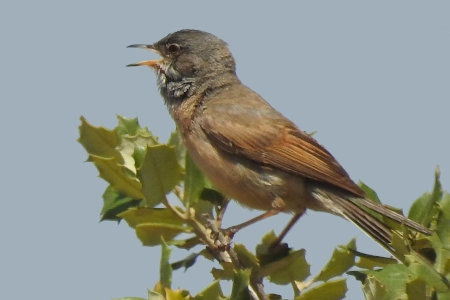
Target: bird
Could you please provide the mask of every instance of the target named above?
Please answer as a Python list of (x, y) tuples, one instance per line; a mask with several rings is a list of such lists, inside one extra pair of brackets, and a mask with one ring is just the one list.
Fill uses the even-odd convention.
[(375, 216), (373, 212), (386, 217), (422, 234), (431, 235), (432, 231), (423, 225), (368, 199), (364, 191), (352, 180), (344, 169), (331, 154), (310, 135), (303, 131), (274, 108), (258, 94), (241, 82), (236, 73), (236, 62), (226, 42), (212, 34), (201, 30), (185, 29), (169, 34), (154, 44), (134, 44), (127, 47), (146, 49), (156, 52), (162, 59), (134, 63), (127, 66), (147, 66), (155, 71), (159, 90), (171, 116), (175, 122), (188, 153), (196, 165), (217, 190), (229, 198), (248, 208), (264, 211), (262, 215), (236, 226), (237, 230), (280, 212), (293, 214), (292, 219), (279, 236), (279, 242), (307, 209), (330, 213), (341, 217), (353, 223), (392, 254), (398, 257), (391, 243), (394, 229)]

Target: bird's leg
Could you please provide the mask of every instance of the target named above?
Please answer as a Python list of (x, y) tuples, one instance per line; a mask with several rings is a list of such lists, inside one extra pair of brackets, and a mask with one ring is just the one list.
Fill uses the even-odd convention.
[(304, 211), (300, 211), (302, 212), (297, 212), (291, 219), (274, 242), (272, 243), (271, 248), (281, 243), (281, 242), (288, 232), (295, 224), (304, 213)]
[(249, 220), (234, 226), (232, 226), (226, 229), (224, 229), (225, 234), (231, 238), (235, 235), (233, 234), (237, 233), (240, 230), (259, 221), (263, 220), (267, 218), (275, 215), (279, 213), (280, 211), (276, 209), (272, 209), (264, 213)]

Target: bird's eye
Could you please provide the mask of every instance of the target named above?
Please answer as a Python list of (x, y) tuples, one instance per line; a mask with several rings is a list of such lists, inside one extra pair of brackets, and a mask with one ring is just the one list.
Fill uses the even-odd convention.
[(168, 51), (173, 54), (177, 53), (180, 49), (180, 46), (177, 44), (169, 44), (167, 47)]

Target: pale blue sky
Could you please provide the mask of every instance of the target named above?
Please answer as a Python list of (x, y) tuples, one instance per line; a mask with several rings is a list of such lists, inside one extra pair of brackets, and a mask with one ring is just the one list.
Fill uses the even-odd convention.
[[(0, 58), (0, 120), (3, 133), (1, 155), (3, 159), (0, 231), (0, 299), (107, 299), (125, 296), (144, 296), (157, 280), (159, 248), (143, 248), (130, 228), (110, 222), (98, 223), (102, 192), (106, 185), (91, 164), (85, 163), (86, 153), (76, 141), (80, 114), (95, 125), (116, 126), (115, 114), (138, 118), (164, 141), (174, 127), (156, 88), (154, 74), (146, 68), (125, 68), (125, 64), (157, 57), (153, 53), (125, 48), (129, 44), (155, 42), (170, 32), (185, 28), (199, 29), (210, 32), (227, 41), (236, 58), (239, 78), (305, 131), (318, 131), (315, 137), (337, 158), (354, 180), (361, 179), (376, 190), (383, 201), (394, 206), (407, 208), (412, 201), (432, 186), (434, 167), (440, 164), (444, 188), (450, 189), (450, 53), (450, 1), (386, 1), (371, 3), (358, 1), (282, 2), (267, 4), (230, 1), (225, 4), (175, 1), (42, 1), (5, 1), (0, 4), (1, 53)], [(385, 255), (384, 251), (360, 232), (355, 226), (335, 216), (309, 212), (285, 239), (292, 247), (305, 248), (314, 273), (320, 270), (337, 244), (345, 244), (354, 236), (361, 251)], [(216, 264), (200, 259), (196, 267), (174, 274), (173, 287), (189, 288), (194, 294), (211, 281), (209, 270)], [(262, 235), (273, 228), (278, 233), (290, 217), (282, 215), (240, 232), (235, 239), (252, 249)], [(226, 225), (231, 225), (257, 214), (233, 204), (226, 218)], [(362, 299), (359, 284), (350, 277), (348, 299)], [(267, 292), (279, 292), (290, 298), (292, 291), (267, 285)], [(186, 256), (187, 252), (173, 251), (173, 260)]]

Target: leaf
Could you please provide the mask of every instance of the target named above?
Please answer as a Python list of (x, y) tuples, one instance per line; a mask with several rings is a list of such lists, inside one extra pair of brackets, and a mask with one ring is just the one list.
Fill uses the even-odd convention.
[(413, 203), (408, 214), (408, 218), (421, 224), (427, 227), (429, 226), (432, 220), (437, 214), (437, 208), (436, 204), (442, 196), (442, 187), (440, 181), (439, 182), (440, 173), (438, 168), (436, 168), (435, 175), (435, 180), (432, 192), (430, 193), (426, 192)]
[(378, 271), (372, 270), (366, 272), (368, 279), (373, 277), (375, 280), (379, 281), (381, 285), (385, 291), (385, 299), (392, 299), (407, 300), (406, 289), (406, 283), (410, 281), (415, 278), (405, 265), (401, 264), (397, 264), (395, 265), (388, 265), (383, 269)]
[(205, 180), (204, 176), (197, 167), (189, 155), (186, 155), (185, 161), (186, 161), (184, 181), (184, 197), (183, 201), (186, 207), (191, 207), (197, 203), (203, 190), (205, 186)]
[(128, 118), (118, 115), (116, 115), (118, 121), (118, 125), (115, 129), (116, 132), (118, 136), (122, 136), (126, 134), (131, 136), (136, 135), (139, 128), (141, 128), (138, 121), (138, 118)]
[(193, 300), (219, 300), (226, 299), (223, 294), (218, 280), (214, 280), (211, 284), (201, 291), (196, 295), (195, 295)]
[(300, 249), (302, 250), (295, 251), (291, 253), (287, 256), (279, 260), (270, 263), (261, 267), (260, 273), (263, 277), (268, 276), (268, 280), (276, 284), (283, 285), (289, 284), (295, 281), (302, 281), (307, 278), (310, 274), (310, 265), (306, 262), (305, 257), (305, 249)]
[(244, 245), (240, 244), (235, 244), (233, 248), (233, 249), (238, 257), (240, 263), (242, 264), (243, 268), (247, 268), (252, 269), (259, 268), (259, 264), (258, 260), (251, 252), (246, 249)]
[(171, 134), (168, 140), (167, 145), (169, 146), (173, 146), (175, 149), (177, 160), (180, 166), (183, 167), (186, 165), (185, 161), (186, 153), (186, 149), (182, 140), (180, 133), (176, 130), (171, 133)]
[[(115, 298), (111, 300), (146, 300), (148, 299), (137, 297), (124, 297), (122, 298)], [(164, 300), (163, 298), (162, 300)]]
[(220, 265), (224, 268), (222, 269), (212, 268), (211, 273), (212, 274), (214, 279), (217, 280), (231, 280), (235, 274), (234, 273), (234, 269), (232, 263), (223, 263)]
[(171, 251), (170, 247), (165, 243), (164, 239), (162, 239), (161, 244), (161, 248), (160, 269), (160, 282), (162, 286), (166, 288), (170, 288), (172, 279), (172, 270), (171, 265), (169, 262)]
[(180, 289), (175, 290), (171, 290), (167, 288), (165, 288), (166, 300), (188, 300), (192, 299), (192, 298), (187, 291), (183, 290), (178, 290)]
[(230, 300), (243, 300), (250, 299), (248, 292), (247, 286), (249, 285), (251, 270), (247, 269), (245, 270), (240, 270), (236, 271), (233, 277), (233, 282), (232, 291), (230, 296)]
[(166, 300), (164, 296), (159, 293), (152, 291), (149, 290), (148, 293), (148, 300)]
[(183, 259), (178, 261), (171, 264), (171, 266), (173, 270), (177, 270), (183, 267), (185, 271), (189, 268), (195, 264), (197, 257), (201, 254), (196, 253), (192, 253)]
[(153, 207), (161, 202), (167, 193), (168, 193), (179, 183), (182, 178), (182, 170), (177, 161), (175, 154), (175, 149), (166, 145), (158, 145), (154, 146), (147, 146), (146, 152), (141, 167), (138, 169), (137, 174), (142, 184), (142, 191), (145, 196), (145, 205), (148, 207)]
[[(165, 223), (171, 225), (176, 225), (181, 226), (185, 224), (178, 216), (174, 215), (170, 209), (166, 208), (148, 208), (141, 207), (137, 208), (131, 208), (124, 212), (118, 215), (119, 217), (124, 219), (130, 227), (135, 228), (138, 224), (153, 223), (159, 223), (157, 224)], [(177, 210), (181, 212), (181, 208)]]
[(416, 279), (415, 279), (406, 283), (406, 293), (408, 296), (408, 300), (420, 300), (427, 299), (427, 288), (426, 284), (422, 280)]
[(359, 187), (365, 192), (367, 199), (371, 200), (374, 202), (381, 204), (381, 202), (376, 192), (371, 188), (361, 181), (359, 181), (358, 184)]
[(116, 190), (134, 199), (143, 199), (144, 195), (141, 191), (141, 183), (137, 179), (132, 177), (131, 174), (127, 174), (124, 167), (118, 165), (114, 158), (109, 158), (107, 159), (92, 155), (89, 155), (89, 161), (93, 162), (97, 168), (99, 172), (99, 176), (105, 180)]
[(113, 158), (120, 159), (116, 148), (119, 144), (119, 140), (117, 135), (115, 131), (106, 129), (103, 127), (96, 127), (89, 124), (83, 116), (80, 117), (81, 123), (79, 127), (79, 132), (80, 136), (77, 141), (84, 147), (88, 154), (104, 158)]
[(436, 271), (432, 266), (422, 259), (419, 255), (413, 253), (410, 255), (406, 255), (405, 257), (407, 261), (408, 265), (408, 270), (416, 276), (413, 278), (419, 278), (435, 289), (438, 292), (442, 293), (450, 291), (450, 285), (447, 279)]
[(161, 237), (165, 240), (170, 241), (180, 234), (183, 233), (191, 233), (192, 231), (191, 229), (185, 226), (182, 226), (164, 223), (144, 223), (136, 226), (135, 231), (137, 236), (144, 246), (153, 246), (161, 244)]
[(320, 299), (335, 300), (344, 299), (347, 291), (346, 280), (342, 278), (336, 280), (328, 281), (318, 285), (304, 292), (300, 296), (296, 296), (294, 300), (315, 300)]
[(211, 188), (204, 188), (200, 196), (200, 199), (207, 201), (213, 204), (213, 205), (220, 206), (224, 204), (222, 203), (226, 200), (224, 196), (219, 192)]
[(359, 257), (358, 261), (355, 263), (355, 267), (356, 266), (363, 269), (367, 269), (382, 268), (390, 264), (397, 264), (398, 262), (396, 259), (390, 258), (371, 255), (355, 251), (355, 255)]
[(366, 300), (391, 300), (388, 298), (386, 298), (386, 292), (385, 287), (381, 284), (382, 283), (372, 276), (368, 276), (364, 283), (363, 288), (364, 295)]
[(129, 208), (138, 206), (142, 199), (134, 199), (124, 194), (117, 192), (110, 184), (106, 189), (102, 196), (103, 200), (103, 206), (100, 214), (101, 216), (100, 221), (111, 220), (118, 221), (122, 219), (116, 215), (125, 211)]
[(136, 169), (140, 167), (143, 159), (145, 155), (147, 146), (151, 146), (158, 145), (157, 138), (149, 133), (139, 133), (134, 136), (123, 136), (121, 139), (121, 144), (117, 148), (124, 162), (123, 166), (128, 169), (134, 174), (136, 174)]
[(332, 256), (325, 266), (320, 272), (318, 276), (315, 279), (315, 281), (326, 281), (334, 277), (341, 275), (352, 267), (355, 263), (355, 256), (354, 252), (353, 252), (348, 249), (356, 250), (356, 243), (354, 238), (345, 246), (338, 246), (333, 252)]

